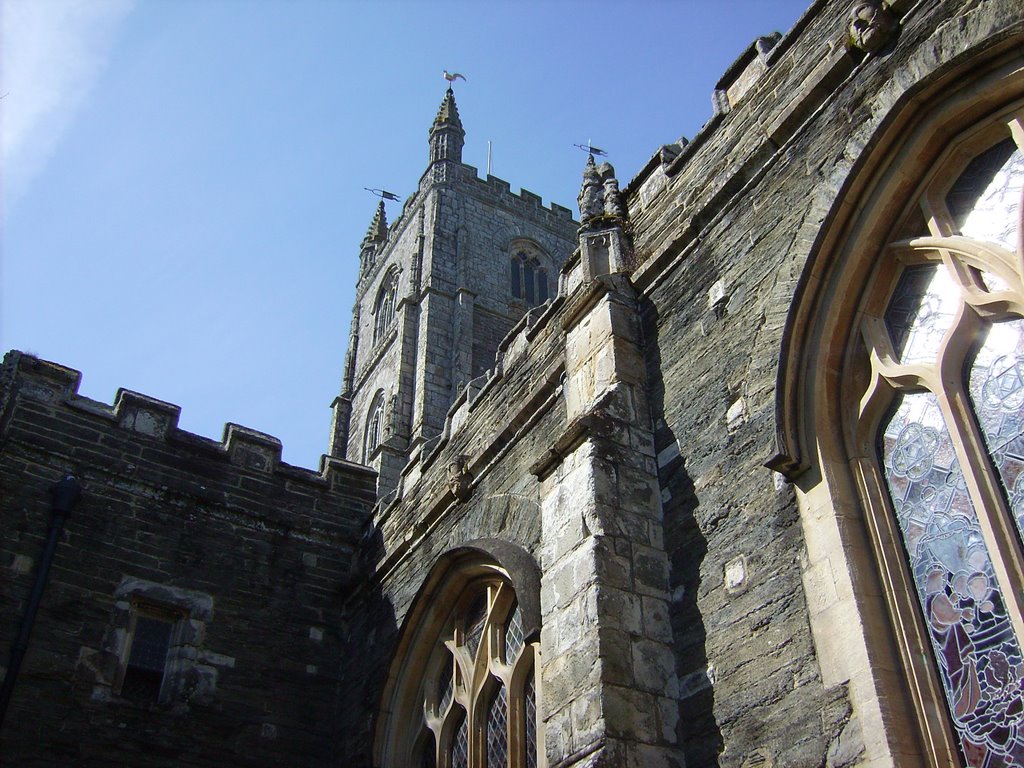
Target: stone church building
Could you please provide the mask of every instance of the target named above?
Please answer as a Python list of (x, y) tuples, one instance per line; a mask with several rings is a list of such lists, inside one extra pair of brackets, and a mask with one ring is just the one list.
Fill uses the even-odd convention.
[(429, 130), (427, 170), (393, 223), (380, 206), (359, 249), (360, 272), (329, 450), (317, 472), (286, 465), (276, 438), (229, 423), (220, 442), (179, 430), (177, 406), (122, 390), (112, 406), (77, 395), (79, 372), (13, 351), (0, 368), (0, 663), (3, 673), (0, 763), (15, 766), (325, 766), (368, 768), (568, 768), (572, 766), (791, 768), (866, 766), (1024, 768), (1024, 221), (1024, 8), (1018, 0), (816, 0), (788, 33), (757, 39), (722, 76), (712, 95), (714, 115), (694, 137), (661, 147), (622, 189), (611, 165), (591, 157), (583, 170), (578, 215), (463, 164), (464, 121), (449, 90)]

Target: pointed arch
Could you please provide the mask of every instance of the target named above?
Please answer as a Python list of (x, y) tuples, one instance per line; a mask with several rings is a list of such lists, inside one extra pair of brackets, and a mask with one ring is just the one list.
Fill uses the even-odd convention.
[(511, 242), (509, 248), (510, 259), (509, 278), (509, 291), (513, 298), (524, 302), (530, 307), (545, 303), (551, 294), (550, 278), (551, 268), (551, 261), (547, 253), (531, 240), (520, 238)]
[(366, 415), (363, 449), (363, 463), (369, 463), (382, 443), (384, 437), (385, 415), (385, 394), (383, 389), (377, 391), (372, 399)]
[(378, 290), (373, 309), (374, 324), (373, 329), (373, 343), (377, 343), (387, 336), (388, 332), (394, 324), (397, 306), (398, 280), (398, 269), (392, 268), (385, 275)]
[(422, 744), (434, 744), (436, 765), (465, 765), (469, 768), (505, 766), (535, 768), (543, 751), (539, 712), (539, 638), (540, 634), (539, 571), (532, 556), (514, 544), (492, 539), (483, 539), (452, 549), (440, 557), (421, 586), (404, 620), (379, 707), (374, 744), (374, 764), (389, 768), (410, 765), (423, 760)]
[[(1017, 242), (1005, 243), (964, 223), (982, 188), (1000, 188), (999, 173), (1024, 177), (1024, 153), (1009, 162), (1007, 156), (1024, 152), (1024, 70), (1010, 52), (1019, 38), (946, 68), (895, 106), (871, 140), (832, 205), (802, 276), (784, 331), (776, 401), (778, 453), (768, 464), (794, 480), (807, 542), (806, 580), (814, 633), (826, 683), (847, 682), (865, 733), (877, 734), (873, 749), (933, 766), (996, 764), (1008, 754), (1024, 755), (1024, 715), (999, 706), (1003, 690), (1024, 684), (1024, 560), (1020, 528), (1015, 530), (1009, 490), (1000, 488), (995, 450), (985, 444), (985, 430), (971, 377), (988, 348), (983, 376), (990, 376), (994, 358), (1022, 353), (1024, 347), (997, 330), (1024, 323), (1024, 256), (1020, 249), (1022, 190), (1014, 187), (1015, 206), (1000, 208), (1002, 219), (1016, 219)], [(1019, 408), (1004, 422), (1024, 425), (1024, 411)]]

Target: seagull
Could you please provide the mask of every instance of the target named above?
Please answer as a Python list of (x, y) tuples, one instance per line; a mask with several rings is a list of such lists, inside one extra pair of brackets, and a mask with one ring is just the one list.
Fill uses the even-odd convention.
[(458, 73), (450, 73), (445, 69), (443, 72), (443, 76), (450, 84), (459, 79), (466, 81), (466, 78), (462, 74)]

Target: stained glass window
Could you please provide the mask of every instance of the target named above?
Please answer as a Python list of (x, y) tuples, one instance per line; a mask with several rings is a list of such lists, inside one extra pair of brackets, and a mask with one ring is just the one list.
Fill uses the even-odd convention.
[(447, 711), (454, 694), (454, 686), (453, 669), (451, 656), (447, 649), (442, 647), (440, 652), (442, 653), (444, 660), (441, 667), (438, 683), (438, 712), (442, 715)]
[(384, 391), (378, 391), (370, 405), (367, 417), (366, 431), (364, 441), (364, 461), (368, 462), (383, 440), (384, 416)]
[(535, 269), (536, 262), (533, 260), (528, 260), (524, 266), (524, 277), (525, 299), (528, 305), (533, 305), (536, 300)]
[(510, 292), (513, 297), (524, 300), (527, 305), (532, 306), (543, 303), (548, 300), (550, 294), (547, 269), (543, 266), (539, 250), (532, 246), (524, 245), (512, 254), (510, 269)]
[[(990, 245), (1017, 250), (1024, 157), (1011, 139), (1007, 139), (978, 153), (949, 188), (944, 209), (926, 196), (919, 202), (930, 230), (929, 239), (906, 240), (892, 245), (906, 259), (889, 291), (883, 315), (885, 334), (867, 322), (859, 335), (872, 354), (859, 356), (850, 380), (890, 406), (877, 434), (877, 458), (886, 494), (899, 531), (910, 580), (962, 763), (971, 768), (1024, 767), (1024, 652), (1014, 628), (1022, 610), (1004, 566), (998, 566), (991, 538), (1013, 524), (1024, 543), (1024, 344), (1024, 320), (1011, 308), (1021, 306), (1021, 275), (1010, 276), (1007, 259)], [(919, 210), (905, 217), (916, 224), (895, 226), (897, 232), (919, 227)], [(1011, 293), (1012, 301), (992, 301), (986, 292)], [(957, 370), (963, 370), (962, 384), (948, 378)], [(992, 473), (984, 480), (964, 473)]]
[(979, 155), (969, 164), (947, 195), (946, 202), (958, 230), (964, 235), (979, 240), (998, 243), (1010, 251), (1016, 250), (1020, 217), (1019, 208), (1024, 180), (1024, 156), (1011, 139), (1007, 138)]
[(481, 594), (472, 603), (466, 617), (466, 644), (471, 656), (475, 657), (482, 637), (487, 617), (487, 609), (486, 594)]
[(1024, 534), (1024, 479), (1020, 478), (1024, 470), (1024, 321), (1017, 319), (993, 325), (969, 370), (969, 389), (971, 400), (978, 418), (986, 445), (996, 468), (1006, 500), (1010, 507), (1020, 533)]
[(506, 655), (505, 659), (507, 663), (513, 662), (523, 646), (523, 637), (522, 614), (520, 608), (517, 604), (511, 613), (506, 625), (505, 632), (505, 647)]
[(385, 278), (379, 291), (374, 310), (374, 325), (373, 340), (375, 344), (382, 339), (393, 324), (395, 317), (395, 313), (397, 294), (397, 278), (393, 273)]
[(900, 396), (895, 412), (884, 427), (881, 448), (884, 471), (942, 681), (963, 753), (972, 767), (1007, 763), (976, 762), (971, 755), (1014, 755), (1024, 760), (1024, 707), (1021, 700), (1022, 653), (1005, 610), (1004, 601), (958, 461), (935, 396), (928, 391)]
[(952, 281), (945, 266), (940, 264), (914, 266), (904, 270), (885, 314), (885, 320), (891, 336), (894, 349), (901, 363), (932, 362), (946, 333), (952, 325), (958, 305), (958, 289)]

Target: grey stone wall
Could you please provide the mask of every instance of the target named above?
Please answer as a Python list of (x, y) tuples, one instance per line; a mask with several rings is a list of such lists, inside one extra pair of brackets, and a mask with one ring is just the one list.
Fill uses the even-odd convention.
[[(177, 430), (177, 407), (122, 390), (114, 407), (77, 396), (78, 372), (13, 352), (4, 361), (0, 390), (0, 564), (2, 571), (0, 642), (5, 666), (29, 594), (50, 521), (50, 485), (70, 471), (80, 479), (84, 493), (65, 525), (0, 740), (4, 764), (110, 766), (324, 765), (338, 750), (334, 738), (341, 656), (338, 589), (347, 580), (363, 524), (374, 499), (374, 476), (368, 469), (330, 458), (319, 473), (282, 464), (278, 440), (231, 424), (222, 444)], [(119, 695), (117, 677), (132, 598), (183, 611), (187, 618), (171, 645), (164, 696), (159, 703), (130, 702)]]
[[(352, 341), (356, 351), (349, 432), (336, 438), (331, 452), (361, 461), (367, 408), (381, 385), (398, 404), (390, 459), (374, 458), (370, 463), (380, 471), (380, 490), (383, 495), (396, 488), (397, 470), (421, 442), (441, 433), (446, 412), (463, 386), (492, 366), (499, 341), (529, 307), (511, 295), (509, 287), (510, 247), (515, 240), (525, 240), (541, 250), (553, 292), (558, 269), (574, 248), (576, 225), (569, 210), (560, 206), (543, 207), (540, 197), (526, 190), (512, 194), (508, 183), (494, 177), (480, 180), (474, 167), (444, 160), (431, 166), (381, 243), (375, 244), (372, 259), (365, 260), (357, 288), (359, 331)], [(374, 308), (382, 281), (394, 269), (399, 276), (399, 339), (373, 342)]]

